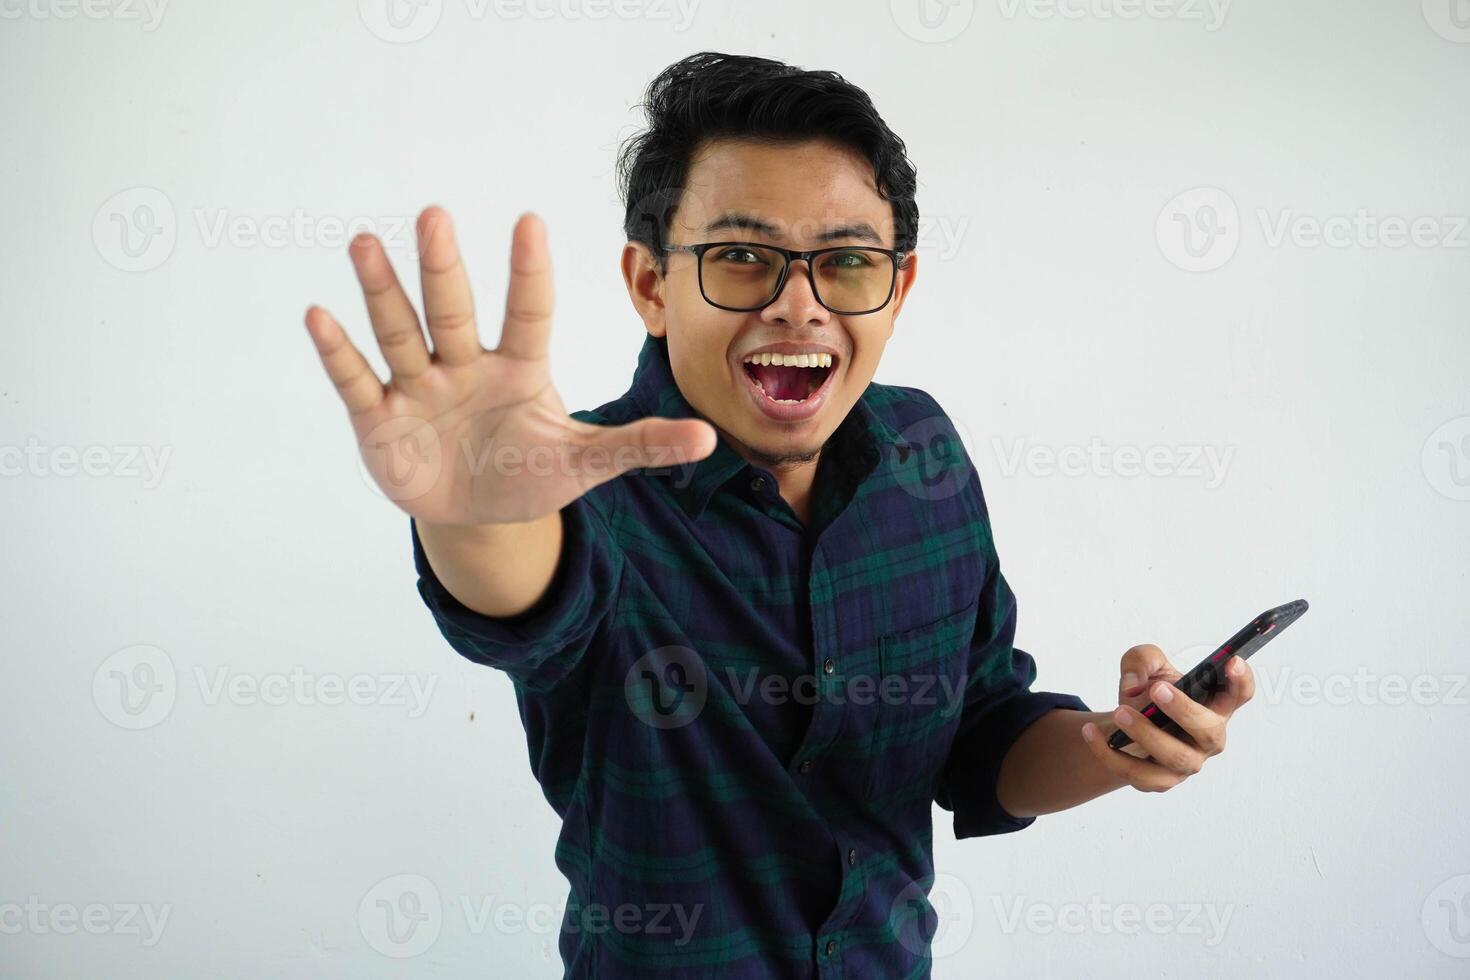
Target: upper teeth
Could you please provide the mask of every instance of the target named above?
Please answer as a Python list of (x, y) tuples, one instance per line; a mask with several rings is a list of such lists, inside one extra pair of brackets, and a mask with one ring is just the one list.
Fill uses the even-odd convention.
[(832, 361), (831, 354), (819, 353), (785, 354), (769, 352), (747, 355), (744, 359), (744, 363), (793, 367), (832, 367)]

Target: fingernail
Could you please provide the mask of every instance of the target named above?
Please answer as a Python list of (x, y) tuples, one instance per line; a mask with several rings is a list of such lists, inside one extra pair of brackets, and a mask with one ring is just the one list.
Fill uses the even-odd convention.
[(1154, 698), (1158, 703), (1168, 703), (1173, 700), (1174, 694), (1172, 687), (1167, 684), (1161, 684), (1155, 689)]
[(1085, 741), (1090, 742), (1094, 741), (1097, 737), (1097, 728), (1090, 723), (1086, 723), (1082, 728), (1082, 736)]
[(1127, 672), (1123, 676), (1122, 680), (1125, 691), (1135, 689), (1140, 682), (1139, 676), (1135, 673), (1131, 672)]
[(1114, 718), (1117, 723), (1123, 727), (1130, 727), (1133, 722), (1131, 717), (1125, 708), (1121, 707), (1115, 711)]

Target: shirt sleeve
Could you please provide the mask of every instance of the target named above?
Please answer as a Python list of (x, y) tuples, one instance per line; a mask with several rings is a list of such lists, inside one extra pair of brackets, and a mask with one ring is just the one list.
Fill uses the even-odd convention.
[[(1037, 817), (1016, 818), (999, 805), (996, 790), (1002, 760), (1027, 726), (1052, 709), (1091, 710), (1080, 698), (1070, 694), (1029, 690), (1038, 673), (1033, 656), (1013, 646), (1017, 617), (1016, 599), (999, 568), (993, 546), (989, 552), (987, 573), (977, 605), (976, 623), (968, 653), (968, 674), (960, 724), (935, 794), (936, 803), (952, 812), (955, 837), (962, 838), (1014, 832), (1030, 826)], [(988, 521), (983, 497), (980, 493), (978, 474), (972, 471), (975, 492), (979, 497), (981, 519)]]
[(549, 587), (533, 606), (512, 617), (490, 617), (470, 609), (457, 600), (437, 578), (426, 556), (414, 520), (410, 520), (414, 562), (419, 577), (417, 587), (443, 636), (454, 650), (475, 663), (500, 669), (528, 690), (549, 690), (576, 668), (614, 604), (624, 565), (623, 555), (613, 541), (606, 523), (594, 504), (584, 495), (563, 508), (563, 542), (558, 564)]

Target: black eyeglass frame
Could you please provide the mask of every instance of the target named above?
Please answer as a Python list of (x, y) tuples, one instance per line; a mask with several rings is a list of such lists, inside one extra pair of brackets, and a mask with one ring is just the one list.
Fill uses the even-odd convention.
[[(765, 243), (742, 241), (721, 241), (696, 244), (662, 244), (661, 251), (672, 253), (688, 253), (696, 256), (697, 279), (702, 296), (709, 305), (732, 312), (754, 312), (765, 308), (778, 299), (789, 275), (792, 263), (799, 260), (807, 261), (807, 274), (815, 298), (826, 309), (838, 315), (847, 316), (866, 315), (880, 311), (891, 302), (896, 284), (897, 271), (910, 252), (873, 246), (834, 246), (811, 250), (793, 250)], [(703, 281), (703, 254), (712, 248), (735, 246), (764, 249), (782, 255), (784, 264), (771, 295), (766, 301), (756, 306), (734, 307), (716, 303), (706, 293)], [(839, 310), (828, 304), (822, 297), (813, 275), (814, 257), (830, 253), (852, 251), (876, 252), (891, 259), (891, 275), (889, 287), (883, 301), (871, 309), (860, 311)]]

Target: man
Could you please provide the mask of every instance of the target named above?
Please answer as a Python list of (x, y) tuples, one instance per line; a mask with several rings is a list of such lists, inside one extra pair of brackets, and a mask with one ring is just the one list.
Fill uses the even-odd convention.
[[(1013, 645), (1016, 602), (999, 568), (979, 479), (941, 408), (925, 391), (870, 381), (917, 275), (915, 169), (864, 93), (834, 73), (803, 71), (769, 60), (701, 52), (666, 69), (648, 90), (649, 129), (625, 147), (619, 170), (627, 203), (621, 272), (647, 334), (627, 395), (570, 417), (548, 379), (552, 280), (544, 227), (530, 214), (516, 222), (500, 347), (483, 350), (448, 215), (432, 207), (419, 220), (424, 311), (433, 352), (378, 242), (363, 236), (350, 249), (391, 379), (385, 387), (325, 310), (308, 310), (307, 325), (378, 482), (409, 515), (420, 591), (448, 642), (468, 659), (503, 670), (513, 682), (536, 776), (563, 823), (555, 860), (572, 885), (559, 946), (569, 977), (927, 977), (934, 927), (931, 804), (951, 810), (958, 838), (1004, 833), (1127, 784), (1154, 792), (1176, 785), (1223, 748), (1225, 719), (1252, 695), (1250, 672), (1236, 659), (1227, 690), (1206, 707), (1179, 696), (1160, 705), (1191, 737), (1167, 736), (1137, 711), (1180, 675), (1153, 645), (1124, 654), (1117, 713), (1094, 713), (1076, 696), (1031, 691), (1035, 661)], [(1136, 743), (1120, 753), (1103, 743), (1122, 721)]]

